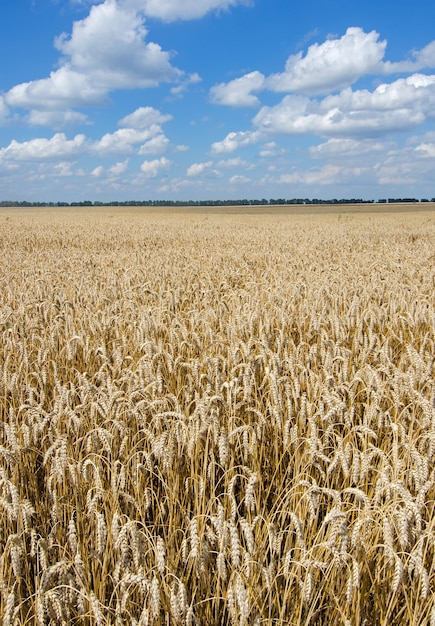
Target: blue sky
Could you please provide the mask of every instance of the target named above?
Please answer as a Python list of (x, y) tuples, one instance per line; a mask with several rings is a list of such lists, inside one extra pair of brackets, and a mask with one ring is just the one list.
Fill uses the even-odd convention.
[(334, 198), (435, 197), (435, 3), (425, 1), (343, 0), (194, 0), (5, 0), (0, 4), (0, 200), (56, 201), (153, 199)]

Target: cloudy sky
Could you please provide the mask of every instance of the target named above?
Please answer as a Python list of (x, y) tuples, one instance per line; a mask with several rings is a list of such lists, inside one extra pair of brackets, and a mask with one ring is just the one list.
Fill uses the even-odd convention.
[(0, 200), (72, 201), (79, 200), (278, 198), (332, 198), (435, 197), (435, 3), (427, 0), (303, 0), (137, 0), (2, 0), (0, 7)]

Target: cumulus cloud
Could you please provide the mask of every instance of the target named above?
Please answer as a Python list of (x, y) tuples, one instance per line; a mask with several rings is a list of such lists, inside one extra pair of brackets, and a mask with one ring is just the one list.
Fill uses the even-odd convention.
[[(104, 157), (112, 155), (131, 154), (159, 154), (166, 150), (169, 142), (158, 122), (164, 123), (172, 117), (164, 115), (155, 109), (150, 107), (137, 110), (120, 120), (121, 128), (111, 133), (106, 133), (98, 140), (90, 140), (82, 134), (77, 135), (69, 141), (64, 133), (57, 133), (51, 139), (41, 138), (36, 138), (26, 142), (12, 141), (9, 146), (0, 150), (0, 159), (5, 161), (20, 160), (45, 160), (55, 158), (66, 158), (84, 154), (98, 155)], [(138, 127), (127, 127), (127, 124), (134, 124)]]
[(89, 122), (88, 116), (79, 112), (71, 110), (60, 111), (56, 110), (52, 111), (48, 110), (31, 110), (25, 119), (30, 126), (42, 126), (56, 129), (60, 129), (69, 126), (88, 124)]
[(415, 152), (420, 156), (424, 158), (435, 158), (435, 143), (421, 143), (415, 148)]
[(138, 152), (139, 155), (155, 155), (160, 154), (166, 152), (168, 146), (170, 142), (168, 138), (163, 134), (159, 134), (142, 144)]
[(359, 135), (374, 136), (388, 132), (405, 130), (415, 127), (434, 116), (435, 96), (435, 76), (415, 75), (389, 83), (380, 85), (374, 91), (345, 89), (340, 94), (327, 97), (321, 101), (314, 100), (301, 96), (287, 96), (275, 107), (263, 107), (254, 118), (253, 123), (262, 136), (269, 134), (317, 134), (325, 136), (343, 135), (354, 136)]
[(341, 179), (342, 172), (342, 168), (336, 165), (326, 164), (324, 167), (312, 169), (304, 171), (296, 171), (282, 175), (279, 179), (278, 183), (293, 184), (297, 183), (310, 184), (323, 184), (321, 185), (331, 184), (337, 182)]
[(170, 167), (171, 163), (166, 157), (162, 157), (162, 158), (150, 161), (144, 161), (140, 168), (142, 173), (148, 178), (155, 178), (163, 171)]
[[(422, 137), (410, 138), (403, 147), (391, 141), (380, 141), (345, 139), (331, 139), (317, 148), (324, 148), (314, 154), (315, 148), (310, 150), (312, 156), (323, 158), (327, 161), (324, 166), (311, 168), (306, 170), (294, 169), (273, 180), (269, 179), (268, 183), (323, 185), (332, 184), (354, 184), (358, 181), (372, 184), (387, 185), (397, 190), (411, 184), (421, 186), (426, 184), (432, 175), (435, 156), (435, 144), (431, 144), (430, 132), (423, 137), (429, 140), (426, 147), (425, 142), (418, 143), (416, 147), (411, 146)], [(381, 195), (385, 192), (379, 191)]]
[(56, 164), (55, 164), (53, 168), (57, 175), (61, 177), (69, 177), (73, 175), (73, 172), (71, 168), (71, 163), (67, 161), (63, 161)]
[[(336, 94), (319, 99), (301, 95), (287, 95), (276, 106), (263, 106), (253, 119), (253, 130), (231, 132), (222, 140), (212, 144), (211, 151), (215, 154), (231, 153), (244, 146), (263, 141), (270, 141), (272, 137), (282, 135), (316, 135), (337, 140), (345, 138), (362, 139), (381, 137), (393, 132), (403, 132), (417, 127), (435, 118), (435, 75), (414, 74), (405, 78), (401, 78), (389, 83), (380, 84), (372, 91), (364, 89), (354, 90), (349, 87)], [(331, 142), (317, 151), (331, 151), (345, 145)], [(267, 149), (261, 156), (267, 156)]]
[(61, 111), (67, 108), (100, 104), (106, 99), (109, 92), (118, 89), (153, 87), (164, 81), (174, 81), (183, 74), (171, 65), (169, 53), (162, 50), (158, 44), (146, 41), (147, 31), (144, 25), (143, 13), (128, 2), (121, 3), (114, 0), (106, 0), (102, 3), (94, 6), (87, 17), (74, 23), (71, 35), (63, 34), (56, 39), (55, 46), (62, 55), (59, 69), (52, 72), (49, 77), (20, 84), (14, 87), (5, 94), (5, 101), (9, 106), (41, 110)]
[(241, 159), (239, 156), (235, 158), (223, 159), (215, 163), (211, 160), (206, 162), (194, 163), (187, 168), (186, 175), (191, 178), (200, 176), (207, 172), (207, 176), (218, 177), (222, 176), (221, 170), (226, 170), (230, 169), (233, 170), (237, 168), (252, 169), (250, 163)]
[(68, 67), (63, 67), (51, 73), (49, 78), (42, 79), (20, 84), (14, 87), (5, 94), (5, 100), (12, 107), (18, 107), (31, 109), (38, 108), (61, 111), (65, 108), (101, 104), (105, 97), (106, 91), (92, 82), (90, 78)]
[(5, 148), (0, 149), (0, 160), (19, 161), (28, 161), (54, 159), (73, 157), (83, 152), (86, 148), (86, 140), (85, 135), (81, 134), (76, 135), (72, 140), (68, 140), (64, 133), (56, 133), (51, 139), (41, 138), (37, 138), (27, 141), (21, 143), (14, 140)]
[(126, 159), (126, 160), (122, 162), (118, 162), (109, 168), (108, 171), (110, 174), (116, 177), (122, 174), (127, 171), (128, 165), (128, 159)]
[(302, 51), (287, 58), (284, 72), (275, 73), (266, 77), (258, 71), (253, 71), (227, 83), (221, 83), (211, 88), (210, 93), (211, 101), (217, 104), (232, 106), (255, 106), (259, 104), (258, 92), (265, 90), (309, 96), (319, 96), (342, 90), (350, 86), (364, 76), (377, 74), (382, 75), (401, 72), (414, 74), (422, 69), (435, 67), (435, 40), (422, 49), (411, 52), (411, 59), (393, 63), (384, 59), (387, 44), (386, 40), (380, 40), (380, 36), (376, 31), (366, 32), (360, 27), (349, 27), (341, 37), (330, 38), (320, 44), (316, 43), (310, 46), (304, 55)]
[(234, 175), (229, 179), (229, 183), (232, 184), (246, 184), (251, 182), (251, 179), (242, 175)]
[(0, 95), (0, 124), (2, 119), (6, 118), (9, 112), (8, 107), (7, 107), (3, 96)]
[(141, 143), (138, 154), (143, 155), (154, 154), (156, 155), (165, 152), (169, 144), (169, 140), (162, 131), (161, 125), (172, 119), (172, 116), (163, 114), (153, 107), (140, 107), (132, 113), (121, 119), (118, 124), (123, 129), (133, 130), (139, 140), (135, 143)]
[(208, 161), (208, 162), (199, 163), (195, 163), (190, 166), (187, 170), (186, 174), (190, 177), (194, 177), (199, 175), (205, 172), (203, 171), (212, 167), (213, 163), (212, 161)]
[(423, 69), (431, 69), (435, 67), (435, 41), (433, 41), (420, 50), (415, 50), (411, 52), (411, 59), (398, 62), (390, 62), (388, 61), (384, 62), (382, 68), (384, 73), (408, 72), (407, 73), (417, 72)]
[(403, 185), (417, 184), (421, 178), (422, 170), (420, 162), (417, 166), (410, 160), (408, 161), (398, 162), (396, 158), (392, 159), (390, 158), (378, 164), (374, 168), (374, 169), (379, 185), (390, 185), (397, 188)]
[(330, 159), (355, 157), (360, 159), (362, 155), (373, 154), (385, 154), (387, 150), (391, 148), (391, 144), (384, 141), (375, 141), (371, 139), (364, 139), (360, 140), (347, 138), (332, 138), (326, 142), (310, 148), (310, 153), (313, 158), (326, 158)]
[(56, 39), (56, 46), (73, 68), (91, 78), (93, 83), (105, 90), (124, 88), (154, 86), (163, 80), (172, 80), (177, 73), (169, 64), (169, 52), (164, 52), (158, 44), (144, 42), (147, 34), (144, 24), (144, 20), (140, 12), (113, 0), (105, 0), (105, 2), (92, 8), (88, 17), (74, 23), (71, 36), (62, 35)]
[(155, 126), (147, 129), (139, 130), (131, 128), (122, 128), (112, 133), (107, 133), (99, 140), (92, 143), (91, 151), (95, 154), (105, 155), (116, 154), (126, 154), (133, 153), (138, 145), (142, 144), (154, 136), (159, 131)]
[(231, 153), (241, 147), (256, 143), (261, 137), (260, 133), (256, 131), (240, 131), (238, 132), (231, 132), (221, 141), (213, 143), (211, 147), (212, 153), (219, 154)]
[(435, 41), (430, 42), (430, 43), (420, 50), (413, 52), (414, 62), (418, 68), (414, 68), (410, 71), (414, 71), (426, 68), (435, 68)]
[(142, 6), (146, 15), (168, 21), (173, 21), (179, 19), (194, 19), (202, 17), (210, 11), (222, 10), (226, 10), (233, 6), (251, 4), (251, 0), (130, 0), (130, 2)]
[(365, 33), (361, 28), (353, 27), (347, 29), (346, 33), (339, 39), (330, 39), (321, 44), (314, 44), (309, 47), (305, 57), (301, 52), (295, 55), (290, 56), (286, 63), (284, 72), (271, 75), (267, 80), (267, 87), (273, 91), (309, 94), (321, 94), (340, 89), (353, 83), (364, 75), (379, 71), (386, 47), (386, 41), (379, 41), (379, 34), (375, 31)]
[(104, 171), (104, 167), (100, 165), (100, 166), (95, 167), (91, 172), (91, 175), (97, 178), (101, 177)]
[(343, 90), (340, 94), (329, 96), (322, 101), (322, 107), (326, 110), (337, 106), (346, 110), (361, 111), (367, 110), (380, 111), (392, 111), (402, 109), (415, 109), (424, 112), (425, 116), (430, 116), (434, 104), (435, 88), (435, 75), (414, 74), (405, 78), (398, 79), (390, 83), (384, 83), (380, 85), (372, 92), (368, 90), (358, 90), (354, 91), (350, 88)]
[(331, 38), (320, 44), (312, 44), (305, 55), (301, 52), (290, 56), (286, 63), (284, 72), (276, 73), (266, 77), (257, 70), (226, 83), (221, 83), (211, 88), (210, 95), (212, 102), (232, 106), (254, 106), (260, 103), (255, 93), (265, 89), (277, 92), (285, 92), (309, 95), (320, 95), (349, 86), (362, 76), (372, 73), (383, 71), (382, 61), (386, 47), (386, 41), (379, 41), (379, 35), (375, 30), (368, 33), (358, 27), (350, 27), (341, 38)]
[(236, 158), (232, 158), (221, 160), (216, 163), (217, 167), (228, 168), (235, 169), (233, 168), (240, 167), (249, 167), (249, 163), (243, 160), (239, 157), (234, 157)]
[(132, 113), (126, 116), (117, 123), (121, 127), (140, 129), (162, 124), (172, 119), (172, 115), (165, 115), (156, 109), (148, 106), (149, 107), (141, 107), (137, 109)]
[(189, 85), (194, 84), (201, 82), (201, 78), (198, 73), (194, 73), (180, 80), (180, 84), (170, 90), (171, 94), (175, 96), (179, 96), (186, 91)]
[(212, 103), (234, 106), (257, 106), (260, 99), (251, 92), (256, 92), (261, 90), (265, 83), (265, 78), (263, 74), (257, 71), (254, 71), (227, 83), (221, 83), (211, 88), (210, 93)]
[(276, 156), (283, 153), (283, 150), (279, 148), (275, 141), (267, 142), (259, 152), (259, 155), (264, 158), (267, 158)]

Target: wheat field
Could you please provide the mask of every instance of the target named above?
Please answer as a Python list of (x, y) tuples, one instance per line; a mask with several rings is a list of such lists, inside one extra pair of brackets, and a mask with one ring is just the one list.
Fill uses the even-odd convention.
[(382, 626), (435, 624), (435, 213), (312, 215), (238, 215), (111, 210), (0, 210), (0, 622), (4, 625), (183, 625), (218, 626), (303, 625)]

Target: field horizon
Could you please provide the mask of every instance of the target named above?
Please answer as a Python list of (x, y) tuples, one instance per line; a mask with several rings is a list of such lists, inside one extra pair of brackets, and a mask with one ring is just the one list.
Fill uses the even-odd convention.
[(30, 214), (47, 212), (65, 214), (77, 213), (78, 215), (89, 214), (100, 214), (118, 212), (124, 215), (135, 214), (151, 215), (156, 214), (194, 215), (198, 214), (223, 215), (227, 214), (232, 215), (328, 215), (347, 214), (351, 215), (378, 214), (431, 213), (435, 211), (435, 203), (431, 202), (393, 203), (376, 203), (370, 203), (285, 205), (278, 204), (274, 205), (253, 205), (209, 206), (205, 205), (195, 206), (125, 206), (121, 207), (116, 205), (98, 206), (36, 207), (0, 207), (0, 214), (16, 213), (23, 215), (27, 210)]

